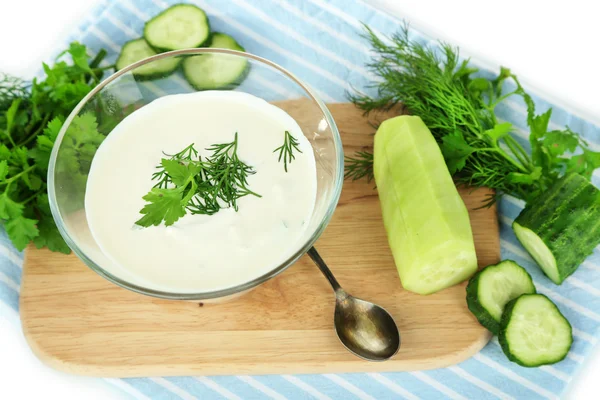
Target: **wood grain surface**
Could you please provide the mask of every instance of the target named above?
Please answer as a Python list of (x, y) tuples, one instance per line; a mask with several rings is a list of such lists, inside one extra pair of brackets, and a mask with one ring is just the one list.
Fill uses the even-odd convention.
[[(337, 339), (333, 327), (334, 295), (326, 280), (306, 255), (280, 275), (235, 300), (219, 304), (168, 301), (143, 296), (118, 287), (105, 280), (88, 268), (74, 255), (66, 256), (32, 248), (27, 249), (24, 262), (20, 309), (24, 334), (35, 354), (44, 362), (57, 369), (83, 375), (128, 377), (141, 376), (309, 373), (419, 370), (443, 367), (461, 362), (480, 350), (489, 341), (489, 334), (468, 311), (465, 300), (465, 283), (429, 296), (422, 296), (403, 290), (388, 246), (380, 212), (379, 201), (372, 182), (345, 182), (341, 199), (331, 222), (317, 243), (318, 250), (348, 292), (381, 305), (391, 312), (399, 326), (402, 340), (401, 350), (393, 359), (382, 363), (372, 363), (360, 360), (346, 351)], [(498, 224), (495, 208), (475, 210), (489, 191), (460, 189), (461, 194), (470, 212), (479, 264), (483, 266), (498, 262), (500, 258)], [(330, 109), (340, 129), (346, 154), (372, 144), (373, 127), (351, 104), (330, 104)], [(303, 111), (301, 106), (289, 112), (297, 119), (302, 119)]]

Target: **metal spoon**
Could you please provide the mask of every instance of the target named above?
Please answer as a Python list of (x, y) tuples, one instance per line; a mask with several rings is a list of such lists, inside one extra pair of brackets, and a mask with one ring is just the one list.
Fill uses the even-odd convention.
[(369, 361), (384, 361), (395, 355), (400, 347), (400, 335), (396, 324), (392, 317), (384, 308), (369, 302), (354, 297), (343, 290), (332, 273), (313, 246), (308, 252), (308, 254), (328, 280), (335, 292), (336, 298), (336, 305), (334, 319), (334, 323), (337, 334), (343, 345), (352, 353), (359, 357)]

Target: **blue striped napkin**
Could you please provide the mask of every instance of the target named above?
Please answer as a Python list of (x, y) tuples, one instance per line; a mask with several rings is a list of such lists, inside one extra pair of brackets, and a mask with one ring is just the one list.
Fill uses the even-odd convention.
[[(523, 207), (522, 201), (506, 197), (500, 204), (502, 257), (516, 260), (530, 272), (539, 291), (549, 296), (572, 323), (575, 340), (571, 351), (565, 360), (555, 365), (532, 369), (523, 368), (507, 361), (495, 339), (478, 354), (463, 363), (448, 368), (431, 371), (392, 373), (303, 375), (152, 378), (106, 380), (134, 398), (171, 399), (217, 398), (236, 399), (299, 399), (306, 398), (329, 399), (389, 399), (393, 398), (422, 399), (520, 399), (557, 398), (561, 393), (595, 342), (600, 319), (600, 252), (596, 251), (573, 276), (559, 287), (549, 281), (521, 247), (510, 229), (510, 224)], [(250, 52), (269, 59), (292, 71), (315, 88), (325, 101), (345, 101), (345, 92), (351, 85), (363, 89), (372, 77), (364, 66), (370, 56), (368, 47), (359, 35), (362, 20), (379, 33), (390, 34), (400, 27), (401, 21), (374, 9), (358, 0), (228, 0), (194, 0), (208, 13), (213, 30), (230, 33)], [(144, 20), (179, 0), (105, 0), (86, 19), (69, 39), (82, 41), (94, 51), (104, 48), (110, 52), (106, 65), (113, 63), (123, 42), (141, 35)], [(0, 240), (0, 312), (17, 321), (22, 258), (2, 232)], [(567, 125), (584, 136), (595, 148), (600, 148), (600, 128), (555, 106), (551, 124), (558, 128)], [(516, 125), (515, 137), (528, 148), (524, 104), (511, 99), (500, 107), (499, 117)], [(534, 97), (540, 111), (553, 105), (543, 99)], [(431, 39), (412, 29), (412, 37), (427, 43)], [(593, 178), (596, 185), (600, 182), (598, 174)], [(493, 74), (483, 69), (482, 75)]]

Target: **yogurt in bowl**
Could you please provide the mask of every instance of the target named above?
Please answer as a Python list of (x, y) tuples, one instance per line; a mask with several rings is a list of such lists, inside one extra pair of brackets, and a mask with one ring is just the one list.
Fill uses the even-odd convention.
[[(338, 131), (328, 110), (311, 89), (290, 73), (272, 62), (250, 54), (221, 49), (199, 48), (165, 53), (148, 58), (121, 70), (104, 81), (84, 98), (67, 119), (57, 138), (49, 165), (48, 188), (50, 207), (58, 229), (76, 255), (91, 269), (114, 284), (145, 295), (176, 300), (204, 300), (229, 298), (255, 287), (288, 268), (311, 247), (326, 227), (337, 204), (343, 180), (343, 151)], [(239, 198), (235, 206), (219, 199), (217, 210), (210, 215), (192, 214), (191, 208), (172, 224), (160, 223), (140, 224), (141, 212), (150, 202), (146, 196), (158, 182), (152, 178), (161, 162), (193, 144), (201, 161), (211, 157), (211, 146), (236, 141), (236, 156), (251, 170), (245, 184), (253, 194)], [(219, 64), (247, 62), (248, 70), (244, 80), (218, 91), (194, 91), (177, 72), (148, 82), (131, 71), (165, 59), (207, 54), (219, 59)], [(292, 159), (281, 160), (279, 148), (291, 137), (296, 145)]]
[[(125, 269), (146, 287), (167, 292), (187, 292), (221, 290), (256, 279), (282, 263), (294, 253), (307, 229), (315, 203), (317, 186), (315, 161), (311, 145), (294, 119), (281, 109), (251, 94), (232, 91), (206, 91), (165, 96), (134, 112), (118, 124), (97, 150), (90, 169), (85, 196), (85, 211), (90, 231), (101, 250), (118, 268)], [(145, 203), (142, 197), (157, 183), (151, 179), (161, 159), (193, 144), (203, 159), (211, 155), (207, 149), (214, 144), (231, 142), (237, 132), (237, 155), (256, 172), (248, 177), (248, 187), (260, 196), (245, 196), (239, 199), (237, 212), (233, 207), (224, 207), (212, 215), (194, 215), (188, 213), (170, 226), (165, 225), (142, 227), (135, 224)], [(283, 144), (287, 131), (298, 143), (292, 162), (286, 165), (275, 150)]]

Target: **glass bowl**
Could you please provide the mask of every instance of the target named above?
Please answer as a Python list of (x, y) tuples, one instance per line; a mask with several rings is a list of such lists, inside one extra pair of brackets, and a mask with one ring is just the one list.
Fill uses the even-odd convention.
[[(79, 103), (66, 120), (56, 140), (49, 163), (48, 190), (51, 210), (59, 230), (66, 242), (78, 257), (95, 272), (115, 284), (138, 293), (161, 298), (179, 300), (197, 300), (224, 299), (238, 295), (270, 279), (289, 267), (310, 249), (322, 233), (331, 218), (340, 196), (343, 180), (343, 150), (338, 130), (329, 111), (313, 90), (288, 71), (268, 60), (248, 53), (221, 49), (198, 48), (174, 51), (147, 58), (117, 72), (98, 85)], [(192, 292), (166, 292), (149, 286), (122, 267), (115, 264), (101, 250), (91, 233), (87, 223), (84, 200), (87, 177), (93, 158), (99, 145), (115, 126), (131, 113), (160, 97), (196, 91), (185, 80), (180, 71), (164, 76), (152, 76), (150, 81), (134, 74), (135, 70), (142, 72), (159, 69), (152, 67), (182, 61), (186, 57), (213, 57), (225, 69), (234, 61), (238, 66), (241, 58), (248, 63), (244, 80), (219, 89), (245, 92), (275, 104), (286, 111), (296, 120), (312, 146), (316, 162), (317, 192), (315, 207), (305, 234), (297, 248), (285, 262), (247, 282), (219, 290)], [(97, 123), (97, 133), (86, 132)]]

